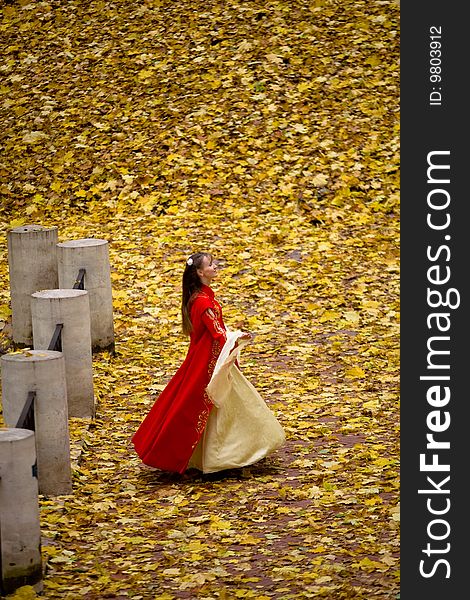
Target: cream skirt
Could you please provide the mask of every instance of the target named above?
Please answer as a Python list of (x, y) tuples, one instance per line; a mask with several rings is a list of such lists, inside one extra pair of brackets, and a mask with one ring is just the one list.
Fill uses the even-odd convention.
[(240, 331), (227, 331), (227, 340), (219, 356), (211, 379), (206, 389), (208, 394), (214, 405), (210, 413), (205, 430), (191, 457), (188, 468), (196, 468), (205, 473), (246, 466), (255, 463), (280, 447), (285, 441), (284, 430), (265, 402), (254, 387), (235, 364), (242, 347), (249, 343), (249, 340), (240, 340), (238, 347), (234, 347), (235, 342), (244, 334)]

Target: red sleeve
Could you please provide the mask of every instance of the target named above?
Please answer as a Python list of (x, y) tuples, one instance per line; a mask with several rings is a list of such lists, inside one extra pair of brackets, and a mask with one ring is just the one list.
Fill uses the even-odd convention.
[(203, 313), (201, 318), (204, 324), (211, 334), (214, 339), (220, 341), (222, 347), (226, 339), (226, 332), (217, 319), (212, 308), (207, 308)]

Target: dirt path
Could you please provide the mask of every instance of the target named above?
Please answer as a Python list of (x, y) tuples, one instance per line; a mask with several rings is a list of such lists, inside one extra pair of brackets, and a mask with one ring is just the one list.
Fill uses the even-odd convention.
[[(341, 598), (386, 599), (398, 597), (398, 432), (396, 324), (374, 318), (375, 325), (341, 330), (326, 309), (310, 307), (315, 299), (305, 294), (311, 283), (304, 274), (311, 269), (311, 254), (318, 245), (319, 232), (300, 216), (288, 226), (298, 237), (301, 261), (280, 261), (294, 246), (289, 242), (270, 248), (254, 247), (250, 234), (225, 240), (206, 237), (207, 248), (215, 245), (226, 266), (217, 283), (229, 326), (244, 318), (258, 336), (242, 357), (243, 369), (281, 421), (288, 437), (285, 446), (276, 454), (248, 468), (203, 476), (194, 470), (182, 477), (144, 468), (127, 443), (159, 391), (183, 359), (187, 343), (178, 332), (179, 280), (152, 266), (152, 281), (163, 294), (156, 305), (147, 301), (150, 283), (138, 269), (130, 270), (126, 256), (141, 264), (157, 257), (146, 254), (155, 246), (149, 231), (165, 230), (167, 218), (174, 224), (168, 245), (176, 244), (178, 227), (187, 218), (184, 212), (142, 224), (137, 231), (122, 224), (112, 240), (117, 297), (121, 288), (133, 299), (116, 311), (118, 356), (95, 355), (95, 386), (99, 401), (97, 416), (88, 433), (79, 466), (75, 473), (73, 497), (41, 500), (45, 555), (49, 557), (45, 582), (48, 598), (145, 598)], [(286, 291), (280, 283), (266, 290), (272, 301), (260, 297), (264, 266), (268, 272), (276, 268), (260, 259), (267, 253), (287, 269), (280, 281), (295, 287), (296, 301), (282, 302)], [(252, 248), (253, 259), (234, 266), (234, 248)], [(263, 218), (254, 213), (245, 221), (250, 232), (261, 231)], [(245, 288), (241, 279), (251, 276), (247, 264), (255, 266), (258, 285)], [(365, 378), (350, 370), (357, 364), (369, 370)], [(199, 212), (196, 229), (209, 217), (209, 212)], [(377, 278), (380, 294), (391, 292), (393, 278), (385, 289)], [(213, 219), (222, 221), (224, 214), (210, 210)], [(366, 270), (371, 281), (379, 263)], [(334, 253), (324, 263), (335, 265)], [(74, 437), (79, 440), (83, 432), (77, 427)]]

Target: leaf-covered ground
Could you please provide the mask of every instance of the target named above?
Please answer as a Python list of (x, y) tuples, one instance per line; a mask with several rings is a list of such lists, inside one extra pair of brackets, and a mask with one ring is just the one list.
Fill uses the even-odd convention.
[[(51, 600), (158, 599), (308, 598), (386, 600), (399, 598), (399, 7), (396, 1), (325, 0), (217, 1), (118, 0), (112, 1), (21, 1), (1, 4), (0, 151), (1, 236), (0, 343), (2, 352), (12, 350), (6, 236), (8, 229), (29, 222), (58, 227), (60, 241), (94, 236), (110, 241), (117, 354), (99, 353), (93, 359), (97, 414), (93, 422), (70, 421), (75, 458), (73, 495), (40, 499), (45, 597)], [(206, 476), (191, 472), (184, 478), (143, 468), (128, 440), (184, 357), (188, 343), (181, 333), (179, 310), (181, 276), (186, 256), (197, 250), (212, 250), (223, 268), (214, 286), (228, 326), (247, 328), (257, 336), (241, 357), (244, 371), (284, 426), (288, 440), (281, 450), (252, 467)]]

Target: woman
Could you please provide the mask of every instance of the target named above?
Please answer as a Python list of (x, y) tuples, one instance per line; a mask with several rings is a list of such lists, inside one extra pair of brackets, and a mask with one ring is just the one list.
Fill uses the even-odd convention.
[[(211, 472), (251, 464), (282, 444), (285, 438), (282, 428), (264, 402), (238, 368), (239, 349), (251, 339), (251, 334), (239, 331), (230, 333), (224, 325), (221, 308), (210, 285), (217, 274), (217, 268), (210, 253), (194, 253), (187, 259), (182, 282), (183, 291), (181, 308), (183, 332), (190, 336), (190, 344), (186, 358), (155, 403), (132, 438), (136, 452), (145, 464), (162, 470), (182, 473), (190, 466), (206, 472)], [(256, 415), (249, 403), (254, 401)], [(266, 434), (260, 436), (260, 427)]]

